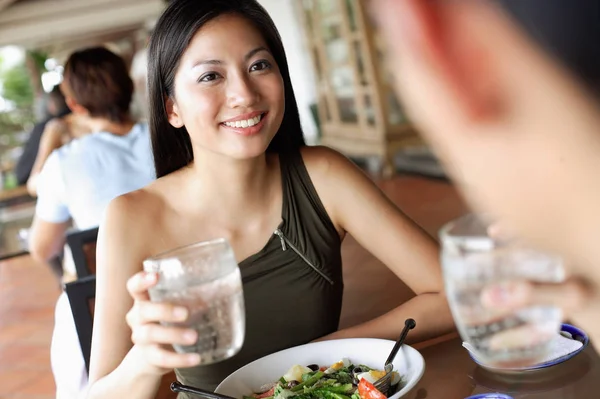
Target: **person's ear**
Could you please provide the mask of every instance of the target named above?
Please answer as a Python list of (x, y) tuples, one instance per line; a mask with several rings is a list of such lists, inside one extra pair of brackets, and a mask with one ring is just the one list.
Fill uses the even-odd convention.
[(165, 106), (169, 123), (176, 128), (180, 128), (184, 126), (184, 124), (179, 111), (178, 107), (174, 100), (169, 96), (165, 96)]
[(66, 103), (69, 108), (73, 113), (83, 115), (88, 115), (89, 113), (87, 109), (78, 103), (71, 97), (66, 97)]
[(464, 109), (469, 117), (484, 118), (498, 111), (500, 103), (498, 99), (500, 89), (493, 66), (493, 56), (489, 53), (495, 49), (486, 48), (477, 40), (477, 36), (463, 22), (464, 8), (471, 7), (473, 3), (481, 0), (378, 0), (373, 2), (375, 13), (380, 22), (386, 25), (389, 45), (399, 50), (401, 58), (402, 48), (414, 55), (418, 54), (422, 60), (437, 70), (438, 74), (457, 101), (460, 108)]

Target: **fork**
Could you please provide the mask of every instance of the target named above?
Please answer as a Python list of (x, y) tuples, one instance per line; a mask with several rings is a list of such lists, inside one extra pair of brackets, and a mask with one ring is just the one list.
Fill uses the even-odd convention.
[(415, 327), (416, 323), (414, 319), (410, 318), (405, 321), (405, 325), (398, 340), (396, 342), (386, 361), (384, 366), (384, 370), (386, 374), (374, 383), (375, 388), (387, 396), (389, 390), (391, 385), (391, 381), (393, 368), (393, 362), (399, 350), (403, 344), (409, 331)]

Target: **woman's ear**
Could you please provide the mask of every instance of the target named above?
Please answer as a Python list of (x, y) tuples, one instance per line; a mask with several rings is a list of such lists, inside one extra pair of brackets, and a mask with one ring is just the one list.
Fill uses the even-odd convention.
[(180, 128), (184, 126), (184, 124), (179, 112), (178, 106), (170, 96), (165, 96), (165, 106), (169, 123), (176, 128)]

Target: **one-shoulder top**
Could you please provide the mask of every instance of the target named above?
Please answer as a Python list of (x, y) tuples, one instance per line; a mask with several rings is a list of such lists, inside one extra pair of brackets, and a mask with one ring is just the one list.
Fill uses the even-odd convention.
[[(220, 363), (175, 370), (179, 381), (184, 384), (206, 389), (214, 390), (221, 381), (235, 370), (263, 356), (294, 346), (301, 345), (338, 330), (342, 303), (343, 287), (340, 237), (318, 196), (299, 152), (280, 154), (280, 161), (283, 195), (282, 222), (262, 250), (239, 263), (242, 276), (246, 315), (246, 332), (243, 347), (237, 355)], [(181, 393), (178, 398), (194, 398)]]

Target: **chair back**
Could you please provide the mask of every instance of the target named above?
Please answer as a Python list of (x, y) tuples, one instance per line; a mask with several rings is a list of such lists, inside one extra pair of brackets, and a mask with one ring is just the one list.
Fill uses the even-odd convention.
[(87, 372), (89, 372), (92, 334), (96, 287), (96, 276), (92, 275), (72, 282), (65, 285), (65, 289), (70, 305), (81, 348), (84, 358)]
[(98, 233), (98, 228), (94, 228), (92, 229), (79, 231), (75, 230), (69, 231), (66, 236), (67, 243), (71, 251), (78, 279), (80, 279), (95, 274), (96, 270), (96, 244)]

